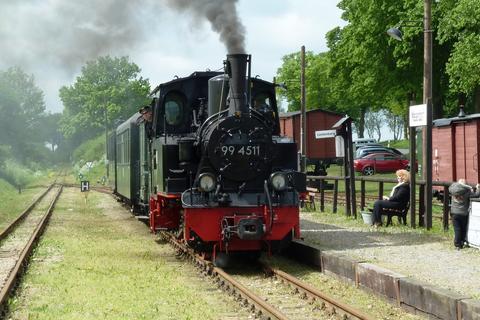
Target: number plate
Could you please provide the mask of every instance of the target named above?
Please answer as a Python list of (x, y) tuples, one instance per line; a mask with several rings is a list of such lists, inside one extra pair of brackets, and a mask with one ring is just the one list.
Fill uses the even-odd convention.
[(220, 150), (221, 150), (221, 154), (224, 156), (231, 156), (235, 155), (246, 156), (259, 156), (260, 154), (260, 146), (258, 145), (223, 145)]

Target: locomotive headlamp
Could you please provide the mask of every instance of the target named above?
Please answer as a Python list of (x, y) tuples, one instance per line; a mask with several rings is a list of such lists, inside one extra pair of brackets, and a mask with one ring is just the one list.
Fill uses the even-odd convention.
[(284, 191), (287, 187), (287, 178), (285, 173), (281, 172), (276, 172), (270, 175), (270, 182), (272, 186), (275, 191)]
[(201, 173), (199, 177), (199, 187), (200, 191), (205, 192), (210, 192), (214, 190), (216, 186), (216, 177), (211, 173)]

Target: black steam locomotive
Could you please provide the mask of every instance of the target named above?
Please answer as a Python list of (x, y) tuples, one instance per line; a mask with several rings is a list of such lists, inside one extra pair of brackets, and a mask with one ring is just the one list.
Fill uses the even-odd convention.
[(114, 190), (132, 205), (135, 212), (149, 220), (150, 229), (154, 232), (161, 230), (176, 230), (178, 236), (195, 249), (212, 255), (213, 260), (218, 262), (230, 252), (259, 252), (263, 250), (271, 251), (300, 236), (299, 225), (299, 197), (305, 190), (305, 175), (297, 171), (297, 148), (292, 139), (280, 136), (279, 120), (274, 84), (260, 79), (250, 77), (250, 56), (245, 54), (232, 54), (227, 56), (224, 73), (212, 72), (196, 72), (187, 77), (176, 79), (158, 86), (153, 92), (154, 97), (152, 101), (153, 123), (138, 120), (142, 116), (137, 114), (117, 128), (116, 133), (112, 136), (108, 155)]

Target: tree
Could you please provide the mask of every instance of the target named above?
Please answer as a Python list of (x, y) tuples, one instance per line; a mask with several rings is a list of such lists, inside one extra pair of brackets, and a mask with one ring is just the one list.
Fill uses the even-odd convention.
[(61, 122), (61, 131), (68, 139), (78, 135), (83, 137), (76, 139), (78, 143), (99, 134), (111, 120), (119, 118), (129, 118), (139, 107), (148, 103), (148, 95), (151, 89), (148, 80), (139, 77), (140, 69), (137, 65), (129, 61), (128, 57), (114, 58), (107, 56), (99, 58), (95, 61), (89, 61), (82, 69), (81, 74), (71, 86), (65, 86), (60, 89), (60, 97), (65, 107)]
[(45, 106), (43, 93), (35, 84), (34, 77), (28, 75), (21, 69), (16, 66), (5, 71), (0, 71), (0, 112), (2, 115), (0, 118), (0, 144), (11, 146), (12, 155), (23, 162), (28, 158), (34, 158), (35, 154), (31, 152), (31, 144), (43, 142), (37, 133), (38, 123), (44, 114)]
[(396, 12), (401, 9), (399, 4), (392, 0), (377, 1), (369, 0), (342, 0), (338, 6), (344, 11), (341, 17), (349, 23), (343, 28), (337, 27), (327, 33), (327, 44), (330, 50), (328, 54), (331, 62), (331, 74), (330, 79), (332, 95), (338, 108), (345, 111), (359, 123), (357, 127), (359, 136), (363, 138), (363, 129), (365, 112), (369, 108), (376, 110), (386, 104), (385, 97), (390, 87), (390, 76), (396, 68), (392, 57), (393, 49), (389, 47), (389, 41), (385, 35), (385, 29), (389, 22), (396, 19)]
[(378, 111), (370, 110), (365, 114), (365, 129), (366, 129), (369, 136), (373, 138), (373, 137), (377, 136), (377, 141), (381, 141), (381, 129), (386, 120), (385, 117), (383, 110)]
[[(450, 89), (467, 97), (474, 106), (475, 112), (480, 112), (480, 75), (477, 71), (480, 65), (480, 24), (477, 17), (480, 13), (480, 3), (476, 0), (446, 0), (439, 3), (439, 10), (442, 14), (438, 25), (438, 37), (441, 44), (450, 45), (452, 48), (446, 66), (446, 72), (450, 78), (449, 81)], [(455, 106), (450, 108), (452, 114), (457, 112)], [(458, 103), (463, 104), (463, 100)]]
[(386, 123), (389, 129), (393, 134), (393, 139), (394, 141), (399, 140), (402, 134), (402, 132), (404, 128), (404, 122), (403, 117), (399, 116), (388, 110), (383, 110)]
[(60, 113), (49, 113), (43, 115), (39, 120), (38, 133), (42, 138), (43, 141), (49, 144), (52, 152), (55, 152), (56, 149), (60, 144), (63, 140), (63, 136), (60, 130), (60, 121), (62, 114)]

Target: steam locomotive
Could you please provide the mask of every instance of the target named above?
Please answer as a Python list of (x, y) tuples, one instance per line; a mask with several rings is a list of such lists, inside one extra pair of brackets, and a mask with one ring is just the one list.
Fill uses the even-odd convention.
[(230, 253), (239, 252), (257, 253), (265, 250), (269, 252), (283, 248), (291, 239), (300, 237), (299, 222), (299, 198), (306, 188), (306, 176), (298, 171), (297, 148), (293, 139), (280, 136), (279, 120), (274, 84), (251, 76), (251, 56), (246, 54), (229, 54), (224, 64), (224, 72), (195, 72), (184, 78), (178, 78), (158, 86), (152, 93), (153, 122), (141, 121), (141, 114), (136, 114), (119, 126), (110, 138), (108, 152), (110, 180), (115, 193), (127, 201), (138, 216), (148, 220), (151, 231), (170, 230), (196, 250), (210, 255), (213, 261), (221, 265)]

